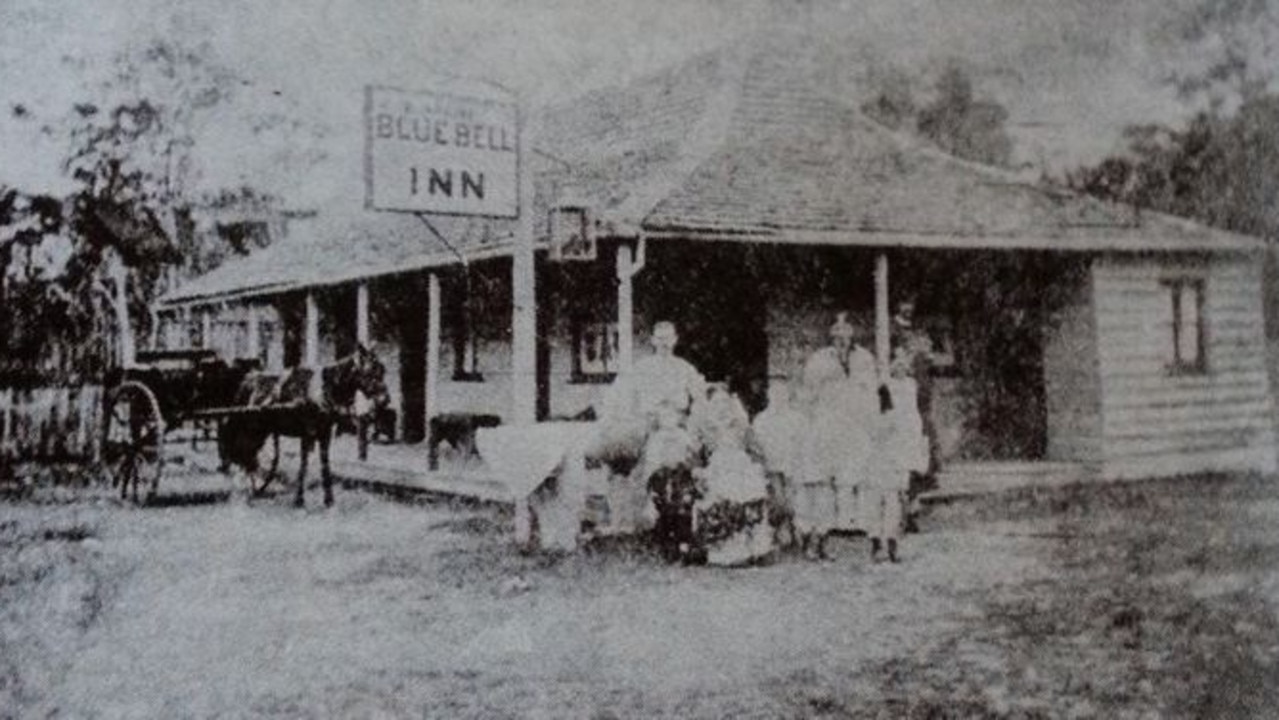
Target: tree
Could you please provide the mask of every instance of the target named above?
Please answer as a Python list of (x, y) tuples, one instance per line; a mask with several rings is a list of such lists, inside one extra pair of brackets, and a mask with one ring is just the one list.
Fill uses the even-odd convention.
[(1194, 219), (1219, 228), (1265, 237), (1279, 237), (1279, 95), (1257, 94), (1245, 100), (1234, 114), (1224, 114), (1218, 109), (1200, 112), (1181, 129), (1156, 124), (1137, 126), (1127, 129), (1128, 152), (1068, 174), (1067, 181), (1072, 187), (1095, 196)]
[[(38, 118), (21, 102), (12, 108), (16, 120), (40, 122), (48, 133), (65, 135), (70, 148), (62, 167), (77, 187), (68, 199), (27, 199), (23, 193), (0, 194), (7, 204), (0, 206), (0, 227), (16, 225), (28, 206), (43, 212), (57, 206), (57, 230), (64, 230), (71, 248), (62, 265), (38, 281), (23, 285), (21, 296), (31, 302), (19, 308), (7, 300), (4, 316), (51, 330), (30, 337), (41, 347), (23, 349), (30, 367), (35, 358), (100, 355), (102, 349), (80, 352), (83, 337), (96, 344), (103, 337), (118, 338), (114, 359), (99, 357), (89, 363), (100, 370), (103, 364), (127, 360), (134, 336), (123, 332), (127, 326), (146, 326), (148, 302), (164, 289), (167, 267), (200, 255), (189, 220), (191, 204), (201, 199), (191, 188), (200, 168), (192, 158), (202, 122), (209, 110), (230, 100), (247, 82), (210, 58), (207, 48), (192, 49), (164, 39), (114, 57), (108, 78), (85, 88), (87, 97), (73, 104), (61, 118)], [(23, 241), (37, 245), (50, 234), (51, 226), (40, 236), (28, 232), (0, 246), (0, 259), (7, 274), (15, 246)], [(241, 188), (235, 192), (261, 199), (262, 194)]]
[(1192, 100), (1206, 100), (1215, 104), (1234, 101), (1263, 93), (1274, 76), (1269, 70), (1279, 58), (1279, 6), (1270, 0), (1196, 0), (1175, 14), (1165, 31), (1179, 45), (1184, 57), (1180, 68), (1169, 79), (1183, 97)]
[(870, 82), (877, 87), (870, 100), (862, 106), (863, 111), (880, 122), (892, 128), (908, 127), (946, 151), (960, 158), (997, 166), (1007, 166), (1011, 161), (1013, 145), (1007, 130), (1008, 111), (996, 101), (976, 97), (971, 77), (960, 65), (952, 63), (945, 67), (935, 82), (935, 97), (923, 104), (914, 96), (910, 79), (903, 71), (893, 69), (876, 70)]
[(947, 151), (959, 157), (992, 165), (1005, 166), (1010, 163), (1012, 152), (1012, 140), (1005, 130), (1009, 114), (999, 103), (989, 100), (980, 100), (975, 97), (972, 80), (962, 68), (954, 63), (944, 69), (936, 84), (937, 98), (920, 110), (917, 123), (919, 132)]
[(63, 226), (62, 205), (58, 199), (45, 195), (29, 196), (13, 188), (0, 186), (0, 356), (6, 360), (0, 367), (0, 374), (11, 375), (15, 364), (32, 365), (32, 358), (39, 357), (41, 345), (49, 327), (58, 327), (47, 322), (56, 313), (50, 313), (56, 304), (45, 303), (43, 268), (34, 261), (34, 251), (48, 236), (58, 233)]

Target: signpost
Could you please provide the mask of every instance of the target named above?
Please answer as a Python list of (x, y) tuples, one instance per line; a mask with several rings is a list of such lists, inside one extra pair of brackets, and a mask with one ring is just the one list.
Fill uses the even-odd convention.
[[(409, 212), (421, 215), (454, 215), (517, 220), (512, 251), (512, 408), (508, 421), (514, 424), (533, 424), (536, 413), (536, 297), (532, 207), (533, 185), (531, 174), (521, 167), (520, 156), (525, 139), (519, 106), (508, 92), (486, 87), (454, 91), (413, 91), (369, 85), (365, 97), (366, 149), (365, 179), (367, 208), (375, 210)], [(428, 417), (435, 398), (427, 397)], [(438, 322), (432, 322), (431, 333), (439, 333)], [(431, 337), (427, 343), (438, 347), (438, 337)]]
[(503, 218), (516, 218), (519, 213), (519, 120), (517, 104), (503, 95), (404, 90), (374, 86), (366, 87), (366, 207), (377, 210)]

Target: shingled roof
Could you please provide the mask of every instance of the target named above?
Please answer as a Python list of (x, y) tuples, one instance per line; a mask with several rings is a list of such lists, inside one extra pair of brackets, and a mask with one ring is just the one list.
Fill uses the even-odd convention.
[(719, 52), (696, 58), (679, 68), (628, 87), (591, 94), (548, 118), (553, 129), (542, 142), (571, 161), (603, 220), (614, 226), (640, 229), (650, 235), (691, 238), (717, 236), (758, 241), (890, 246), (1013, 247), (1064, 250), (1216, 250), (1260, 247), (1260, 241), (1027, 180), (1011, 172), (958, 159), (917, 138), (890, 130), (832, 94), (837, 85), (813, 81), (808, 75), (823, 65), (813, 52), (795, 57), (793, 48), (765, 45), (746, 52)]
[[(918, 139), (890, 130), (864, 115), (838, 94), (841, 85), (819, 76), (830, 68), (817, 51), (803, 52), (765, 42), (698, 56), (676, 67), (622, 87), (593, 92), (535, 115), (532, 146), (525, 165), (535, 173), (534, 217), (545, 217), (551, 198), (571, 196), (589, 203), (599, 220), (601, 235), (841, 245), (1012, 248), (1064, 250), (1204, 251), (1254, 249), (1263, 241), (1096, 199), (1021, 178), (1012, 173), (958, 159)], [(509, 252), (514, 222), (441, 218), (433, 220), (450, 243), (443, 243), (417, 218), (404, 214), (365, 212), (347, 221), (320, 220), (248, 258), (237, 258), (162, 299), (171, 304), (249, 293), (268, 293), (456, 262), (456, 250), (475, 257)]]

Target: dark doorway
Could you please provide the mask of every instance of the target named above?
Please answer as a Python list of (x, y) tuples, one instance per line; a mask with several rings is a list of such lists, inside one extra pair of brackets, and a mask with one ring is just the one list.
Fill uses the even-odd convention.
[(905, 302), (915, 303), (917, 329), (933, 336), (934, 349), (948, 344), (951, 366), (934, 368), (928, 383), (933, 403), (949, 404), (952, 409), (942, 414), (962, 421), (957, 458), (975, 460), (1042, 460), (1047, 449), (1047, 405), (1044, 372), (1044, 329), (1047, 317), (1059, 301), (1054, 297), (1064, 273), (1073, 271), (1063, 260), (1032, 253), (973, 251), (898, 252), (890, 257), (890, 284), (894, 308)]
[[(426, 285), (419, 277), (404, 277), (393, 280), (378, 296), (398, 299), (394, 305), (395, 323), (399, 337), (400, 406), (402, 415), (401, 424), (401, 435), (405, 443), (417, 443), (426, 439), (426, 368), (427, 320), (428, 314)], [(411, 302), (416, 298), (420, 298), (421, 302)]]

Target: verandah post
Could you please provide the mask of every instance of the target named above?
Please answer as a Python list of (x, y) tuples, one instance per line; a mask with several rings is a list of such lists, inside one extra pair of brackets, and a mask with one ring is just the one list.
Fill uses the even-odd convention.
[(889, 271), (888, 258), (886, 253), (881, 251), (876, 256), (874, 272), (875, 307), (875, 342), (876, 358), (882, 378), (886, 378), (891, 357), (889, 311), (888, 275)]
[(260, 332), (260, 310), (257, 304), (250, 302), (246, 306), (247, 314), (247, 352), (248, 356), (254, 359), (259, 359), (261, 355)]
[(209, 349), (214, 347), (212, 335), (212, 310), (211, 306), (206, 306), (201, 311), (201, 347), (204, 349)]
[(426, 446), (432, 448), (431, 421), (437, 410), (437, 390), (439, 379), (439, 370), (441, 343), (441, 292), (439, 278), (436, 273), (429, 273), (428, 278), (428, 305), (425, 385), (425, 407)]
[[(514, 240), (512, 269), (512, 423), (519, 425), (534, 424), (536, 417), (536, 288), (534, 250), (534, 238), (535, 228), (533, 199), (534, 185), (531, 170), (526, 164), (519, 168), (519, 217)], [(527, 148), (524, 127), (524, 114), (521, 110), (519, 117), (519, 152), (523, 153)]]
[(619, 375), (628, 374), (632, 366), (634, 337), (633, 332), (633, 257), (631, 248), (618, 246), (616, 258), (616, 273), (618, 281), (617, 300), (618, 346), (617, 371)]
[(313, 292), (307, 292), (305, 299), (304, 352), (303, 363), (305, 367), (314, 367), (318, 366), (319, 320), (317, 303)]

